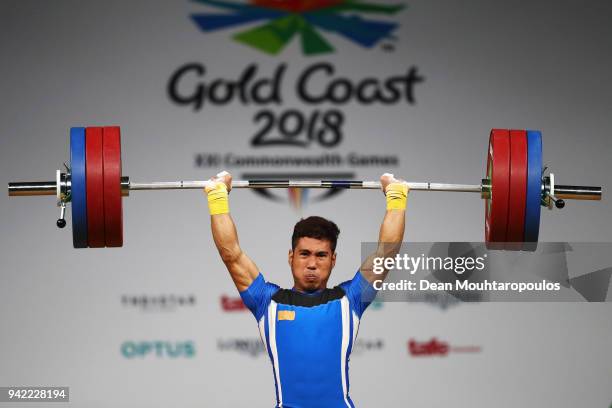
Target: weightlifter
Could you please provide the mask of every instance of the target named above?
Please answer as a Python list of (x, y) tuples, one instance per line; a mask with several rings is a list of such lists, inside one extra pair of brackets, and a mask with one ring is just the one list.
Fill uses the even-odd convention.
[(349, 395), (348, 362), (362, 315), (377, 293), (372, 285), (373, 280), (384, 279), (386, 272), (377, 275), (373, 271), (373, 257), (394, 257), (401, 244), (405, 227), (405, 212), (408, 190), (408, 185), (390, 174), (384, 174), (380, 179), (387, 203), (387, 209), (380, 229), (378, 249), (365, 261), (352, 279), (332, 288), (326, 287), (336, 260), (336, 246), (339, 230), (335, 223), (320, 217), (313, 216), (300, 220), (294, 227), (288, 259), (294, 282), (293, 289), (283, 289), (267, 281), (256, 265), (241, 249), (235, 225), (229, 213), (228, 194), (231, 189), (232, 176), (225, 171), (213, 178), (205, 191), (207, 195), (214, 241), (221, 257), (245, 304), (256, 318), (262, 340), (272, 363), (276, 389), (277, 407), (326, 408), (355, 407)]

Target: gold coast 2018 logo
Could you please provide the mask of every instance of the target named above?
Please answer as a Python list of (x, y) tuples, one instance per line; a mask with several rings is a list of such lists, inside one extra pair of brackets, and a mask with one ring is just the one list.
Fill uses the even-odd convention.
[(269, 54), (276, 55), (298, 34), (304, 55), (314, 55), (332, 52), (334, 48), (324, 36), (320, 34), (320, 30), (336, 33), (357, 44), (369, 48), (390, 37), (399, 24), (391, 22), (365, 19), (359, 14), (380, 14), (393, 15), (403, 9), (405, 5), (384, 5), (348, 0), (251, 0), (247, 3), (239, 3), (216, 0), (195, 0), (200, 3), (229, 11), (224, 13), (198, 13), (191, 16), (200, 29), (207, 32), (258, 22), (264, 23), (237, 33), (233, 36), (234, 40)]
[[(234, 63), (226, 66), (220, 58), (228, 54), (210, 55), (210, 61), (193, 61), (181, 63), (171, 74), (166, 89), (169, 100), (175, 105), (189, 109), (196, 113), (217, 109), (233, 108), (232, 121), (239, 121), (242, 115), (252, 115), (253, 130), (240, 131), (240, 138), (248, 136), (248, 146), (255, 150), (282, 146), (300, 154), (275, 155), (247, 154), (209, 152), (195, 153), (195, 165), (200, 168), (248, 169), (248, 173), (235, 174), (248, 179), (284, 179), (290, 174), (292, 179), (355, 179), (354, 169), (379, 167), (383, 171), (391, 170), (400, 164), (396, 151), (383, 154), (370, 150), (367, 154), (337, 151), (344, 140), (349, 114), (357, 108), (402, 108), (401, 118), (405, 117), (403, 107), (416, 103), (415, 88), (425, 81), (417, 66), (391, 67), (394, 72), (382, 64), (366, 65), (338, 63), (342, 68), (329, 61), (309, 61), (308, 56), (333, 53), (332, 39), (335, 46), (343, 46), (339, 37), (370, 50), (379, 43), (382, 51), (395, 51), (396, 38), (393, 34), (400, 25), (388, 19), (403, 9), (404, 5), (386, 5), (347, 0), (251, 0), (247, 2), (233, 2), (222, 0), (194, 0), (206, 10), (188, 16), (196, 28), (207, 34), (228, 29), (234, 40), (272, 56), (280, 54), (292, 40), (299, 38), (305, 59), (298, 56), (289, 62), (258, 63), (249, 61), (240, 68)], [(288, 197), (281, 197), (268, 190), (259, 189), (254, 191), (268, 199), (289, 202), (298, 209), (308, 201), (317, 201), (335, 196), (339, 190), (330, 189), (318, 195), (301, 189), (288, 189)], [(318, 155), (304, 155), (304, 151), (312, 147), (319, 149)], [(386, 20), (361, 17), (372, 14), (387, 15)], [(274, 173), (257, 171), (272, 168), (279, 170), (278, 178)], [(322, 174), (315, 170), (322, 167), (335, 169)], [(372, 68), (385, 74), (373, 74)], [(232, 139), (231, 145), (240, 146)], [(223, 41), (217, 36), (213, 41)], [(377, 143), (375, 149), (384, 147)]]

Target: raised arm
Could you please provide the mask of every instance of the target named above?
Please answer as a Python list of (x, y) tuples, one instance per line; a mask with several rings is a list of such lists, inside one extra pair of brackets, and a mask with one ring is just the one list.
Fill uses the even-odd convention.
[(376, 280), (384, 280), (388, 272), (386, 269), (382, 274), (377, 274), (373, 272), (373, 259), (379, 257), (394, 257), (400, 249), (403, 238), (405, 227), (405, 212), (407, 196), (409, 189), (406, 183), (396, 179), (392, 174), (385, 173), (381, 178), (381, 184), (387, 200), (387, 209), (380, 229), (378, 243), (376, 251), (369, 256), (362, 265), (360, 270), (362, 275), (368, 282), (372, 283)]
[(243, 291), (247, 289), (258, 275), (259, 273), (258, 269), (254, 262), (244, 253), (240, 247), (236, 227), (229, 213), (228, 195), (231, 188), (231, 184), (232, 176), (226, 172), (221, 172), (216, 177), (211, 179), (211, 186), (204, 189), (207, 195), (211, 217), (211, 226), (213, 238), (221, 258), (225, 265), (236, 287), (239, 291)]

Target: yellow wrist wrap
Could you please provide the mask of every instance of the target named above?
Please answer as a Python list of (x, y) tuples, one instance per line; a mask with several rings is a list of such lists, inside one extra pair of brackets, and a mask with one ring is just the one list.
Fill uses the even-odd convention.
[(207, 195), (208, 202), (210, 215), (224, 214), (229, 212), (228, 192), (225, 184), (221, 182), (217, 182), (213, 187), (206, 187), (205, 191)]
[(391, 210), (396, 209), (401, 210), (405, 210), (407, 202), (408, 187), (406, 183), (392, 183), (387, 186), (386, 191), (387, 210)]

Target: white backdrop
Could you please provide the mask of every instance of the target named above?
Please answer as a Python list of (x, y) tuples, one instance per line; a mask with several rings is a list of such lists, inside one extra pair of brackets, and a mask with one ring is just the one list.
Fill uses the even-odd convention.
[[(493, 127), (542, 129), (545, 159), (561, 184), (610, 185), (611, 129), (612, 9), (607, 1), (575, 2), (408, 1), (403, 11), (390, 15), (359, 14), (364, 18), (399, 23), (392, 36), (367, 49), (335, 33), (318, 30), (336, 50), (332, 54), (305, 56), (296, 37), (276, 56), (234, 41), (231, 36), (263, 22), (203, 33), (189, 16), (227, 11), (190, 1), (20, 1), (0, 2), (1, 173), (5, 181), (50, 180), (68, 156), (68, 127), (115, 124), (122, 126), (123, 172), (135, 181), (204, 179), (225, 167), (239, 177), (246, 173), (350, 173), (358, 179), (375, 179), (386, 170), (414, 181), (477, 183), (482, 179), (489, 130)], [(0, 270), (0, 385), (69, 385), (72, 407), (267, 407), (274, 405), (274, 386), (268, 358), (256, 350), (257, 329), (253, 317), (235, 302), (237, 294), (215, 250), (210, 234), (206, 201), (199, 191), (136, 193), (124, 200), (125, 244), (123, 249), (72, 250), (70, 231), (54, 227), (59, 212), (52, 198), (0, 198), (2, 220)], [(427, 304), (389, 303), (376, 305), (365, 314), (359, 335), (362, 342), (351, 361), (351, 395), (358, 406), (471, 407), (608, 407), (612, 401), (611, 304), (447, 304), (442, 300)], [(285, 261), (293, 225), (300, 217), (314, 214), (332, 218), (341, 228), (337, 265), (330, 281), (333, 285), (352, 276), (359, 263), (361, 242), (375, 240), (385, 207), (382, 194), (355, 191), (319, 201), (312, 191), (297, 210), (284, 192), (275, 192), (277, 202), (243, 190), (231, 194), (231, 208), (243, 247), (270, 280), (289, 287), (292, 279)], [(269, 105), (243, 104), (237, 99), (224, 105), (205, 104), (198, 110), (172, 102), (166, 90), (173, 72), (188, 62), (202, 65), (207, 72), (199, 79), (209, 85), (216, 79), (237, 79), (249, 64), (257, 64), (257, 78), (269, 78), (280, 64), (287, 64), (280, 90), (283, 102)], [(410, 196), (405, 239), (412, 241), (480, 241), (483, 235), (483, 204), (476, 195), (414, 192)], [(338, 76), (354, 82), (405, 75), (413, 66), (425, 79), (412, 87), (414, 103), (402, 100), (389, 104), (305, 104), (296, 94), (296, 81), (306, 68), (316, 63), (330, 63)], [(343, 113), (342, 140), (336, 146), (252, 146), (252, 139), (265, 122), (254, 119), (265, 108), (279, 117), (290, 108), (308, 115), (335, 109)], [(607, 198), (600, 202), (568, 203), (563, 211), (542, 212), (542, 241), (612, 241), (612, 206)], [(394, 156), (398, 164), (295, 166), (199, 166), (196, 158), (230, 154), (238, 156), (318, 157), (326, 155)], [(435, 338), (453, 348), (472, 346), (472, 352), (451, 351), (447, 356), (414, 356), (409, 353), (408, 341), (428, 342)], [(198, 77), (192, 73), (181, 80), (178, 91), (187, 96), (196, 89)], [(323, 90), (326, 76), (320, 74), (310, 84), (312, 92)]]

